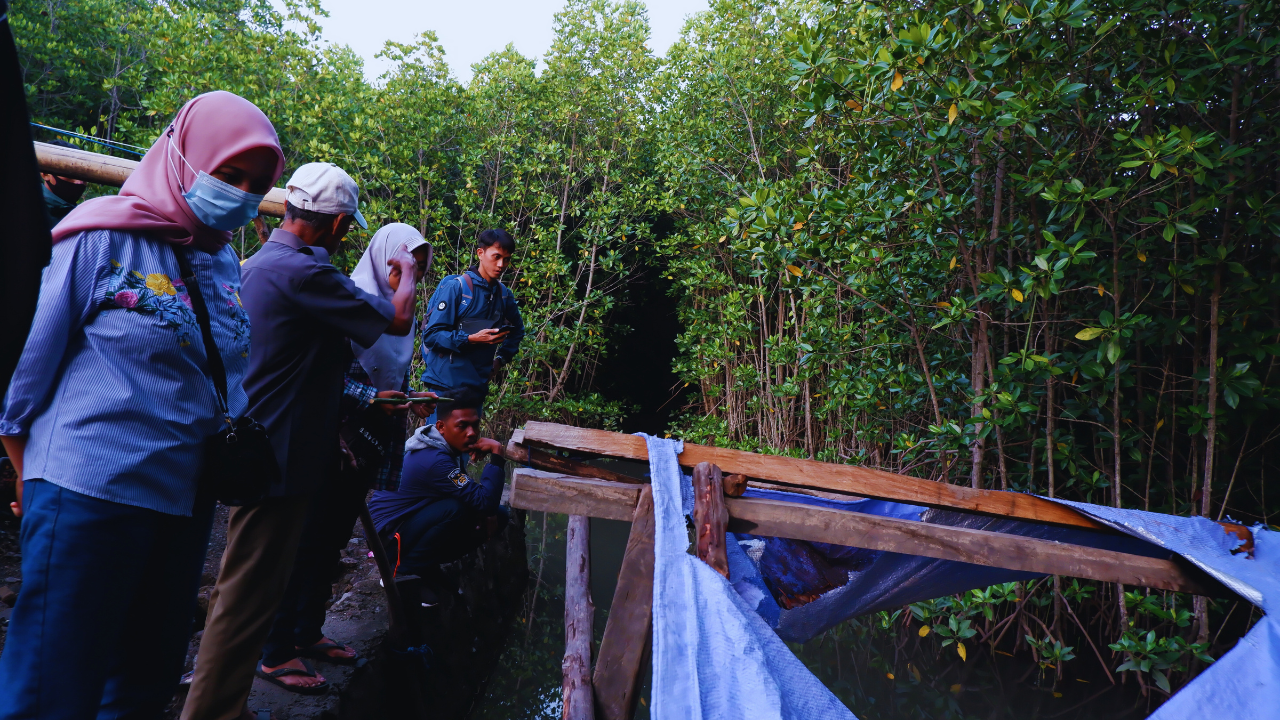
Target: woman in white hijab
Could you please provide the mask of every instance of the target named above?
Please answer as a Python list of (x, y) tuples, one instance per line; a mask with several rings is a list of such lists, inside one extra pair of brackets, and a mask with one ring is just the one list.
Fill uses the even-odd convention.
[[(355, 649), (324, 636), (321, 629), (331, 588), (329, 571), (347, 543), (369, 487), (393, 490), (399, 487), (408, 403), (373, 403), (376, 398), (436, 397), (433, 393), (409, 392), (409, 367), (414, 351), (416, 328), (403, 337), (383, 335), (368, 349), (351, 342), (354, 359), (346, 374), (342, 405), (344, 418), (341, 434), (346, 460), (341, 470), (322, 480), (313, 497), (289, 583), (264, 650), (266, 657), (281, 658), (296, 650), (297, 657), (353, 665), (358, 659)], [(357, 287), (390, 300), (403, 281), (420, 282), (432, 264), (433, 248), (415, 228), (399, 222), (382, 227), (373, 237), (351, 276)], [(411, 253), (416, 261), (415, 278), (405, 279), (393, 259), (401, 253)], [(433, 410), (433, 403), (412, 403), (415, 415), (426, 418)], [(310, 692), (291, 685), (284, 688), (298, 692)]]
[[(367, 292), (391, 300), (401, 281), (400, 267), (392, 262), (393, 258), (402, 253), (412, 253), (417, 261), (418, 272), (414, 282), (419, 282), (432, 263), (433, 248), (414, 227), (402, 223), (392, 223), (381, 228), (373, 237), (351, 276), (356, 286)], [(358, 362), (368, 377), (369, 384), (379, 391), (399, 391), (405, 384), (406, 376), (412, 357), (417, 333), (416, 326), (403, 336), (384, 335), (369, 348), (364, 348), (353, 342), (352, 347)]]

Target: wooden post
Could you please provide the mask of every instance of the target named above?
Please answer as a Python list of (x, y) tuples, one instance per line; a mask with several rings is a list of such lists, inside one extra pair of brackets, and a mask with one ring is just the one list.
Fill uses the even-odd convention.
[(694, 523), (697, 539), (697, 556), (725, 577), (729, 577), (725, 540), (729, 515), (725, 504), (722, 473), (719, 467), (707, 462), (703, 462), (694, 467), (693, 480), (695, 500)]
[[(364, 529), (366, 542), (374, 555), (387, 599), (389, 619), (388, 641), (395, 650), (403, 650), (416, 644), (414, 636), (399, 587), (394, 578), (394, 568), (378, 534), (367, 504), (362, 500), (360, 504), (360, 518)], [(426, 680), (426, 667), (422, 662), (404, 663), (402, 670), (407, 671), (409, 700), (416, 717), (421, 718), (426, 717), (427, 707), (423, 693)], [(412, 607), (419, 605), (415, 599)]]
[(366, 503), (361, 501), (360, 516), (364, 530), (366, 542), (374, 555), (387, 599), (389, 618), (389, 635), (392, 641), (405, 646), (414, 645), (413, 638), (409, 635), (405, 608), (398, 587), (394, 581), (394, 566), (387, 556)]
[(594, 605), (590, 596), (589, 581), (589, 518), (582, 515), (570, 515), (566, 541), (565, 621), (566, 647), (562, 664), (563, 680), (563, 720), (594, 720), (594, 707), (591, 673)]
[(601, 720), (630, 720), (634, 714), (641, 667), (651, 634), (654, 567), (655, 520), (651, 486), (644, 485), (637, 503), (613, 601), (602, 640), (593, 678), (597, 711)]

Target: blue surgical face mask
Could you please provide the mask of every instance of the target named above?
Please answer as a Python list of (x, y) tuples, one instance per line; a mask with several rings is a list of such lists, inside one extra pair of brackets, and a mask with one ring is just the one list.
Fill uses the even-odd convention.
[(196, 218), (204, 224), (216, 230), (231, 231), (243, 226), (258, 216), (258, 209), (265, 196), (247, 192), (213, 177), (203, 171), (196, 172), (171, 140), (175, 128), (171, 127), (168, 133), (168, 149), (178, 156), (197, 177), (191, 188), (187, 190), (182, 181), (182, 176), (171, 156), (166, 153), (169, 164), (184, 192), (183, 196)]
[(247, 192), (211, 176), (201, 171), (192, 187), (183, 196), (191, 210), (202, 223), (216, 230), (229, 231), (243, 226), (258, 216), (258, 209), (265, 196)]

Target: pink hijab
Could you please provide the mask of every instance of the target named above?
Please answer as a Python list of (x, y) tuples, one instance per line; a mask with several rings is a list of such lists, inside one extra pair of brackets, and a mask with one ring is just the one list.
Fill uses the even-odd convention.
[(192, 245), (208, 253), (217, 252), (231, 240), (231, 233), (210, 228), (197, 220), (184, 198), (178, 177), (186, 188), (191, 189), (199, 171), (210, 173), (236, 154), (258, 147), (268, 147), (276, 152), (277, 163), (272, 185), (284, 171), (284, 159), (275, 130), (263, 112), (248, 100), (226, 91), (215, 91), (197, 96), (185, 104), (172, 123), (148, 151), (117, 195), (100, 197), (83, 203), (64, 218), (53, 230), (53, 243), (58, 242), (83, 231), (107, 229), (137, 232), (180, 245)]

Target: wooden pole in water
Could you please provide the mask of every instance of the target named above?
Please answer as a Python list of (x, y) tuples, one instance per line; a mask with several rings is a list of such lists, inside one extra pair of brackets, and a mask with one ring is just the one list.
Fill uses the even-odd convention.
[[(67, 148), (40, 142), (34, 142), (38, 165), (41, 172), (116, 187), (122, 186), (138, 165), (138, 161), (126, 159), (74, 148)], [(274, 217), (283, 217), (285, 209), (285, 191), (280, 188), (272, 188), (259, 206), (259, 214)]]
[(594, 720), (594, 703), (591, 675), (594, 605), (590, 596), (589, 581), (590, 556), (589, 551), (589, 518), (582, 515), (570, 515), (568, 523), (566, 551), (565, 629), (566, 645), (562, 666), (563, 678), (563, 720)]

